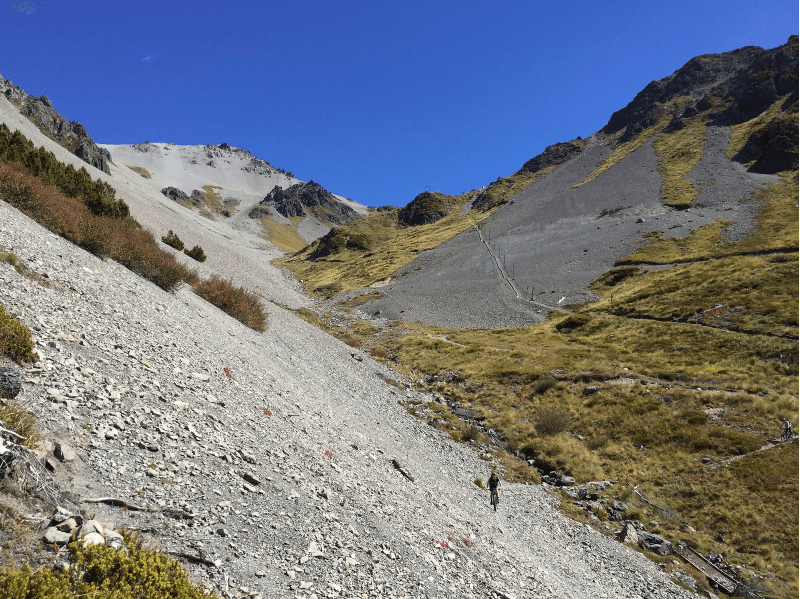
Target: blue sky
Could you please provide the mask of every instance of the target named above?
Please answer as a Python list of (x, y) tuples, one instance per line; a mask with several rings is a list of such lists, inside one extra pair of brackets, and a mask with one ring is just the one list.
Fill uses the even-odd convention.
[(62, 115), (82, 122), (97, 142), (114, 144), (163, 141), (181, 144), (227, 143), (245, 149), (304, 180), (313, 179), (332, 191), (369, 205), (404, 205), (425, 189), (456, 193), (479, 187), (513, 172), (548, 145), (593, 133), (650, 81), (667, 76), (695, 55), (728, 51), (746, 45), (776, 47), (798, 32), (797, 0), (539, 2), (535, 1), (323, 1), (309, 0), (246, 2), (50, 2), (31, 2), (33, 14), (18, 14), (11, 3), (4, 6), (0, 73), (30, 93), (48, 95)]

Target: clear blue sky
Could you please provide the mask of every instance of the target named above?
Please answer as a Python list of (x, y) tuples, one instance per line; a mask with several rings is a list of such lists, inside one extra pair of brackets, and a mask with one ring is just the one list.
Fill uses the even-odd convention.
[(83, 123), (96, 142), (117, 144), (161, 141), (182, 144), (228, 143), (245, 149), (304, 180), (313, 179), (332, 191), (369, 205), (404, 205), (425, 188), (458, 194), (512, 173), (548, 145), (593, 133), (650, 81), (667, 76), (695, 55), (728, 51), (746, 45), (776, 47), (798, 32), (798, 0), (557, 1), (277, 0), (258, 2), (158, 2), (32, 1), (34, 14), (17, 14), (11, 1), (0, 8), (3, 37), (0, 72), (29, 93), (48, 95), (63, 116)]

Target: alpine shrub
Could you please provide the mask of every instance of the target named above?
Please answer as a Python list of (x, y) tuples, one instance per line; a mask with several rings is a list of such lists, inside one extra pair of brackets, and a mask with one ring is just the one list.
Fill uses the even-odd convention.
[(4, 306), (0, 303), (0, 357), (7, 357), (20, 363), (27, 362), (36, 362), (38, 357), (33, 351), (34, 345), (31, 339), (31, 331), (21, 323), (14, 314), (6, 313)]
[(206, 255), (201, 247), (196, 245), (190, 250), (183, 250), (186, 255), (190, 257), (199, 262), (203, 262), (207, 259)]
[(176, 234), (174, 234), (172, 230), (169, 230), (168, 234), (161, 238), (162, 242), (170, 246), (179, 251), (184, 250), (184, 244)]

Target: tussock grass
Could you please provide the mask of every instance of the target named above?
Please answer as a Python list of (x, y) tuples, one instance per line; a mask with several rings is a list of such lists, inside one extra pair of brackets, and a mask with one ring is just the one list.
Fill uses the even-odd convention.
[(684, 178), (700, 160), (705, 142), (705, 134), (707, 127), (703, 117), (699, 116), (685, 120), (686, 126), (680, 130), (669, 133), (660, 133), (653, 144), (654, 151), (659, 158), (658, 168), (663, 180), (661, 188), (661, 200), (666, 205), (675, 208), (685, 208), (690, 206), (693, 200), (699, 193), (693, 182)]
[(141, 176), (147, 179), (151, 179), (153, 177), (146, 168), (138, 166), (128, 165), (126, 164), (127, 167)]
[(617, 143), (609, 156), (601, 160), (593, 172), (588, 175), (584, 181), (573, 187), (579, 187), (589, 182), (620, 162), (626, 157), (644, 145), (667, 125), (670, 119), (671, 112), (675, 110), (682, 110), (691, 102), (691, 98), (687, 96), (679, 97), (663, 106), (655, 106), (653, 114), (653, 124), (639, 132), (630, 139), (622, 143)]
[(542, 177), (555, 169), (559, 165), (553, 165), (544, 168), (536, 172), (522, 171), (513, 174), (503, 178), (499, 178), (495, 181), (491, 183), (483, 193), (480, 201), (483, 211), (487, 211), (504, 204), (507, 200), (523, 190)]
[(770, 185), (755, 194), (754, 199), (761, 209), (756, 217), (756, 229), (753, 234), (735, 243), (727, 243), (723, 232), (730, 223), (721, 220), (695, 229), (689, 236), (665, 238), (662, 232), (655, 231), (644, 236), (646, 243), (633, 254), (618, 260), (617, 264), (667, 264), (766, 252), (795, 252), (798, 248), (798, 172), (784, 172), (779, 174), (781, 181)]
[(306, 242), (297, 234), (297, 225), (306, 217), (290, 217), (291, 224), (287, 225), (280, 224), (267, 215), (265, 215), (259, 219), (264, 229), (266, 238), (281, 249), (285, 251), (293, 253), (298, 252), (307, 246)]
[(30, 330), (24, 325), (19, 320), (13, 313), (7, 313), (4, 306), (0, 303), (0, 357), (5, 357), (20, 363), (29, 363), (38, 361), (38, 356), (34, 352), (35, 346), (32, 340)]
[(237, 287), (230, 281), (214, 275), (210, 279), (201, 281), (194, 286), (200, 296), (250, 328), (261, 332), (266, 329), (266, 314), (259, 298), (255, 295), (242, 287)]
[[(306, 288), (316, 295), (330, 298), (333, 294), (364, 287), (381, 280), (412, 261), (422, 252), (436, 247), (445, 241), (473, 226), (476, 222), (471, 215), (461, 215), (460, 210), (470, 193), (458, 197), (459, 201), (453, 204), (446, 216), (434, 223), (410, 227), (402, 227), (397, 224), (397, 211), (373, 212), (363, 219), (348, 223), (336, 229), (336, 234), (347, 238), (352, 237), (360, 239), (358, 246), (362, 248), (366, 245), (370, 250), (342, 248), (339, 252), (314, 259), (313, 255), (317, 242), (296, 255), (276, 261), (278, 265), (286, 267), (306, 283)], [(336, 293), (327, 293), (334, 288)], [(482, 215), (488, 217), (491, 211)]]

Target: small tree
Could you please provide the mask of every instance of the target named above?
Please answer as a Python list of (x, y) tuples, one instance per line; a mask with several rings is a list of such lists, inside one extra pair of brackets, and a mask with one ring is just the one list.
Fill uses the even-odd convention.
[(203, 250), (200, 246), (196, 245), (190, 250), (184, 250), (184, 253), (188, 256), (199, 262), (203, 262), (206, 260), (206, 256)]
[(184, 250), (184, 244), (179, 238), (172, 230), (169, 230), (168, 234), (162, 237), (162, 242), (170, 246), (179, 251)]

